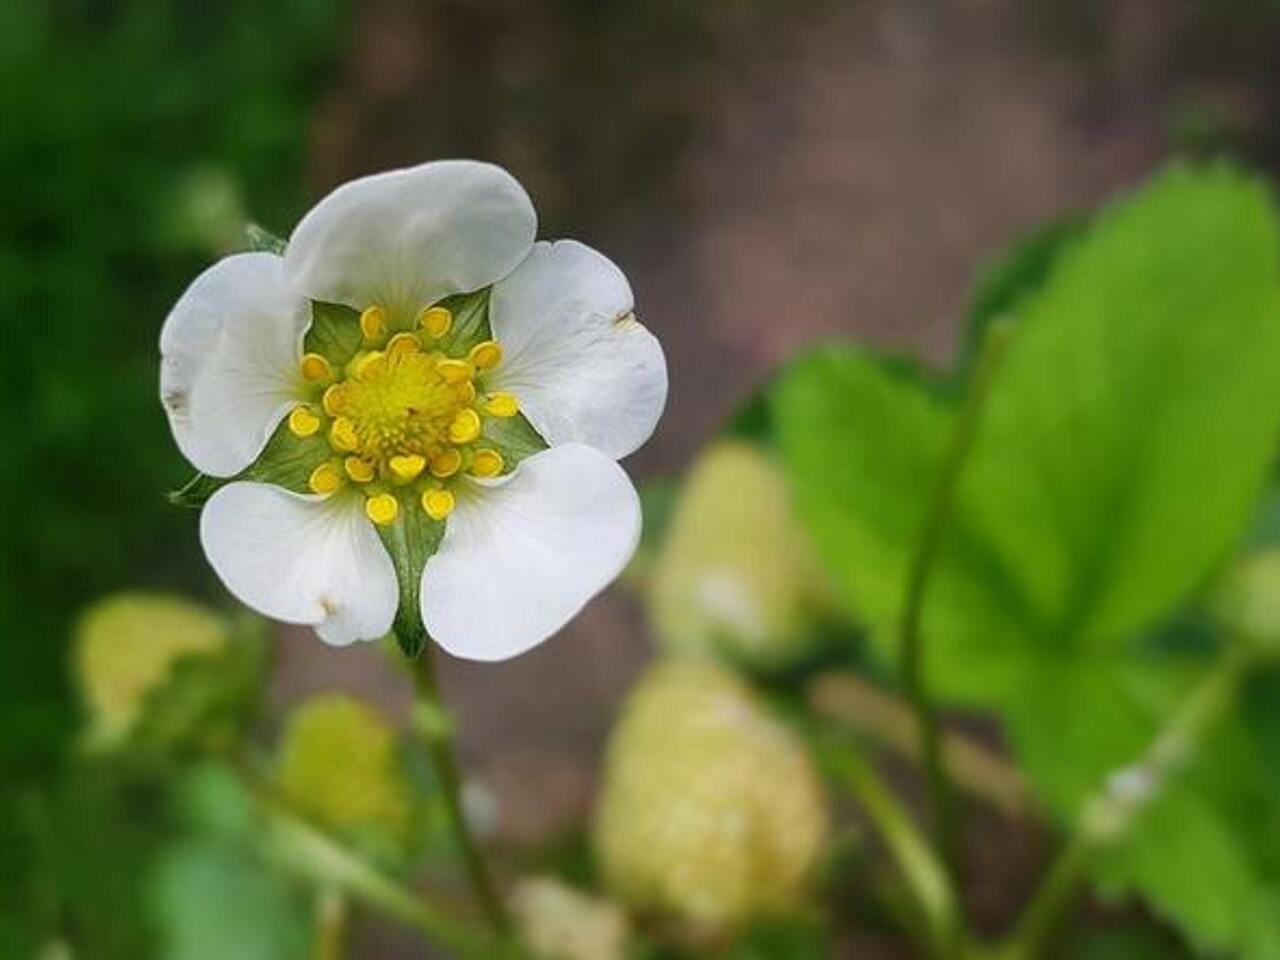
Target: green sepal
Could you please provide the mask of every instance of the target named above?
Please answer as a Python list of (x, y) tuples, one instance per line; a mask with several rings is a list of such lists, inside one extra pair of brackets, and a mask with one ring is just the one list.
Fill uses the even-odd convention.
[(251, 252), (264, 252), (282, 256), (285, 252), (287, 245), (286, 241), (260, 225), (255, 223), (251, 223), (246, 226), (245, 231)]
[(476, 344), (492, 338), (489, 316), (490, 287), (475, 292), (450, 296), (436, 304), (449, 310), (453, 316), (453, 322), (449, 332), (439, 342), (440, 348), (450, 356), (464, 356)]
[(399, 587), (399, 603), (393, 629), (396, 640), (406, 657), (417, 658), (429, 638), (422, 620), (420, 600), (420, 586), (425, 563), (438, 549), (445, 530), (445, 522), (433, 520), (423, 511), (413, 487), (393, 492), (400, 504), (397, 519), (390, 525), (374, 525), (393, 563)]
[(509, 418), (485, 417), (482, 436), (503, 456), (506, 472), (512, 470), (520, 461), (533, 454), (548, 448), (548, 444), (521, 413)]
[(199, 473), (183, 486), (168, 495), (170, 502), (178, 506), (200, 509), (216, 491), (230, 482), (243, 481), (272, 484), (296, 493), (311, 493), (308, 482), (311, 474), (318, 465), (334, 455), (322, 435), (300, 438), (288, 428), (287, 422), (281, 422), (257, 461), (231, 478), (221, 478)]
[(304, 352), (322, 354), (337, 371), (350, 362), (362, 345), (363, 339), (359, 323), (360, 313), (349, 306), (319, 301), (311, 301), (312, 323), (305, 336)]

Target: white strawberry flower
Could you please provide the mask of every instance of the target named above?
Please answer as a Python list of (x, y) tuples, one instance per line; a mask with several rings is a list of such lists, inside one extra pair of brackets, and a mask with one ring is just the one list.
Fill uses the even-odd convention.
[(443, 161), (363, 178), (334, 190), (303, 218), (281, 254), (262, 252), (229, 256), (199, 275), (173, 308), (161, 331), (161, 395), (178, 448), (202, 474), (185, 492), (204, 503), (200, 526), (203, 549), (218, 576), (242, 602), (280, 621), (310, 625), (332, 645), (379, 638), (392, 628), (411, 651), (429, 635), (455, 656), (494, 661), (524, 652), (554, 633), (621, 572), (639, 540), (640, 516), (637, 493), (618, 463), (651, 435), (665, 403), (668, 376), (660, 343), (634, 318), (632, 291), (620, 270), (603, 255), (575, 241), (535, 242), (536, 214), (523, 188), (503, 169), (470, 161)]

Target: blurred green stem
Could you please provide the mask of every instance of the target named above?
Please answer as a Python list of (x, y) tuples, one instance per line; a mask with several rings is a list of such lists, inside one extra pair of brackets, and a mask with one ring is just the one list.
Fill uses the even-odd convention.
[(1067, 917), (1081, 891), (1089, 864), (1098, 852), (1123, 839), (1142, 812), (1159, 796), (1161, 790), (1193, 754), (1197, 744), (1232, 702), (1240, 680), (1249, 665), (1248, 655), (1241, 647), (1233, 646), (1183, 703), (1155, 738), (1144, 757), (1134, 765), (1115, 772), (1082, 806), (1076, 830), (1061, 852), (1024, 912), (1018, 926), (998, 956), (1003, 960), (1034, 960), (1044, 955), (1051, 937)]
[(899, 639), (900, 674), (907, 696), (915, 712), (934, 835), (948, 864), (955, 864), (957, 841), (953, 798), (942, 755), (941, 727), (937, 710), (924, 684), (924, 644), (921, 625), (928, 584), (952, 510), (956, 488), (976, 435), (992, 381), (1008, 343), (1012, 327), (1008, 320), (998, 319), (989, 326), (969, 380), (968, 389), (925, 516), (920, 537), (910, 565)]
[(925, 922), (927, 943), (934, 955), (941, 957), (957, 957), (962, 955), (965, 939), (954, 891), (948, 872), (918, 830), (916, 824), (859, 751), (848, 744), (826, 737), (816, 743), (817, 755), (830, 776), (845, 786), (856, 799), (881, 836), (920, 908)]
[(423, 651), (411, 664), (417, 697), (414, 712), (414, 726), (425, 741), (431, 757), (445, 804), (447, 817), (472, 887), (489, 922), (498, 933), (505, 933), (510, 926), (505, 906), (468, 823), (463, 805), (461, 780), (453, 740), (453, 723), (441, 700), (434, 663), (434, 647), (429, 642)]
[(340, 960), (345, 955), (348, 908), (344, 895), (338, 890), (331, 888), (323, 888), (316, 893), (313, 910), (314, 936), (313, 960)]

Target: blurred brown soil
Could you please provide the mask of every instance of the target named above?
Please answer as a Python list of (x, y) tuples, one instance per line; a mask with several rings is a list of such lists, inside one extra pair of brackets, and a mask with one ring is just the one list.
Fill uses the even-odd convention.
[[(665, 343), (673, 383), (668, 411), (652, 442), (627, 464), (638, 478), (681, 468), (729, 412), (789, 351), (825, 336), (852, 335), (946, 363), (976, 266), (1023, 230), (1099, 200), (1142, 176), (1165, 154), (1168, 111), (1187, 96), (1208, 96), (1234, 117), (1254, 118), (1265, 104), (1249, 77), (1208, 67), (1176, 72), (1187, 24), (1178, 4), (1147, 0), (1093, 4), (1105, 11), (1083, 25), (1016, 0), (815, 2), (714, 5), (691, 22), (657, 2), (652, 24), (636, 13), (616, 35), (592, 20), (582, 4), (369, 0), (355, 14), (346, 59), (315, 123), (314, 193), (355, 175), (439, 156), (473, 155), (505, 164), (530, 188), (548, 234), (572, 234), (606, 251), (625, 267), (636, 291), (639, 313)], [(638, 604), (616, 587), (558, 637), (517, 660), (494, 666), (451, 661), (444, 666), (445, 693), (460, 715), (465, 767), (497, 799), (501, 836), (520, 845), (588, 815), (598, 755), (620, 696), (650, 653)], [(328, 651), (298, 631), (284, 632), (275, 696), (277, 704), (335, 686), (375, 697), (403, 715), (408, 687), (375, 649)], [(969, 899), (985, 927), (997, 927), (1025, 892), (1027, 871), (1042, 854), (1038, 839), (981, 818)], [(894, 957), (883, 945), (859, 944), (849, 955)]]

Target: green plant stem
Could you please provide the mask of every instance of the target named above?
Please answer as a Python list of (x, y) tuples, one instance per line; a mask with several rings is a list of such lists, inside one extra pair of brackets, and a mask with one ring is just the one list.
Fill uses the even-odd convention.
[(959, 956), (963, 949), (964, 936), (954, 889), (947, 871), (918, 829), (913, 819), (903, 808), (872, 767), (857, 750), (827, 737), (816, 742), (817, 756), (830, 776), (848, 789), (877, 829), (918, 904), (925, 920), (927, 944), (937, 957)]
[(415, 727), (424, 738), (434, 766), (450, 826), (472, 887), (486, 917), (497, 933), (505, 933), (510, 927), (507, 911), (467, 820), (462, 800), (461, 781), (453, 740), (453, 726), (441, 701), (434, 663), (432, 645), (428, 644), (419, 657), (412, 662), (417, 700), (414, 713)]
[(999, 954), (1002, 960), (1035, 960), (1043, 955), (1050, 938), (1069, 914), (1083, 887), (1088, 866), (1099, 851), (1123, 839), (1138, 818), (1193, 752), (1197, 744), (1231, 702), (1248, 662), (1247, 655), (1235, 648), (1226, 653), (1210, 675), (1193, 691), (1158, 734), (1141, 761), (1113, 776), (1082, 805), (1078, 825), (1029, 903), (1015, 931)]
[(928, 585), (952, 510), (956, 487), (971, 449), (994, 376), (1010, 337), (1011, 327), (1007, 321), (997, 320), (988, 327), (952, 437), (927, 509), (920, 537), (910, 565), (899, 639), (900, 673), (907, 697), (916, 713), (922, 765), (925, 773), (934, 836), (948, 863), (955, 863), (957, 843), (953, 800), (942, 754), (941, 727), (937, 710), (924, 684), (924, 646), (921, 625)]
[(316, 895), (313, 909), (314, 943), (312, 953), (314, 960), (341, 960), (345, 956), (348, 907), (345, 897), (340, 891), (329, 888), (319, 890)]

